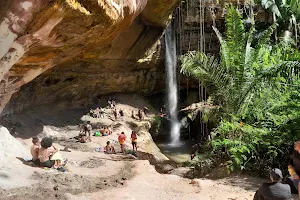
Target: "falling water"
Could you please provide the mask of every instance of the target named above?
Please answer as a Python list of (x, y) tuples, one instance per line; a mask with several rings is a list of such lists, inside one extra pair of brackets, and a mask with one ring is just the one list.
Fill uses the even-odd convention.
[(170, 116), (171, 122), (171, 137), (172, 141), (171, 144), (178, 144), (180, 139), (180, 123), (178, 120), (177, 105), (178, 101), (177, 86), (177, 80), (176, 76), (177, 72), (176, 68), (177, 68), (176, 46), (176, 41), (175, 34), (174, 23), (170, 23), (165, 32), (165, 51), (166, 55), (165, 59), (165, 63), (167, 75), (168, 104), (168, 108)]

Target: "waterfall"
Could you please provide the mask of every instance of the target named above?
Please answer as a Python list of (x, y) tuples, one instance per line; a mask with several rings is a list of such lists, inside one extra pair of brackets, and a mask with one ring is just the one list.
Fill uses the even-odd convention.
[(173, 144), (178, 144), (180, 140), (180, 122), (178, 121), (177, 104), (178, 103), (177, 80), (176, 73), (177, 75), (177, 65), (176, 44), (176, 40), (174, 24), (173, 22), (169, 24), (169, 25), (165, 31), (165, 65), (167, 76), (167, 82), (168, 104), (168, 110), (170, 115), (171, 123), (171, 133), (170, 133), (172, 141), (170, 142)]

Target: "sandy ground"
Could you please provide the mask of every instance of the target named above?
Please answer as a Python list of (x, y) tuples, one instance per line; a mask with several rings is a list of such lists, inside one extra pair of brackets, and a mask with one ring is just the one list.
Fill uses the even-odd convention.
[[(36, 199), (51, 200), (55, 199), (70, 200), (93, 200), (97, 199), (124, 200), (186, 200), (190, 199), (213, 200), (249, 200), (253, 199), (254, 192), (262, 181), (261, 179), (237, 176), (219, 180), (197, 179), (195, 184), (190, 184), (191, 180), (175, 175), (158, 173), (148, 160), (138, 160), (120, 154), (112, 155), (96, 152), (95, 148), (105, 145), (106, 141), (111, 141), (118, 151), (117, 139), (119, 132), (124, 131), (129, 139), (131, 130), (138, 130), (138, 147), (140, 151), (151, 153), (159, 160), (168, 160), (154, 143), (150, 135), (147, 131), (150, 127), (151, 116), (142, 121), (134, 120), (129, 117), (132, 109), (142, 108), (147, 105), (143, 99), (136, 97), (121, 96), (117, 107), (125, 110), (128, 117), (115, 121), (107, 118), (103, 119), (94, 119), (84, 115), (87, 109), (51, 110), (33, 110), (26, 113), (10, 116), (9, 120), (20, 124), (15, 133), (15, 140), (17, 145), (22, 144), (27, 154), (20, 156), (20, 152), (8, 151), (8, 145), (4, 148), (0, 144), (0, 150), (8, 152), (6, 159), (1, 161), (0, 168), (0, 200), (17, 200)], [(30, 138), (34, 135), (56, 137), (55, 144), (58, 149), (69, 148), (71, 152), (61, 151), (62, 155), (69, 160), (68, 165), (69, 172), (65, 173), (28, 166), (22, 159), (28, 155), (30, 144)], [(104, 125), (112, 125), (114, 129), (112, 136), (102, 137), (92, 137), (92, 142), (84, 144), (76, 143), (72, 138), (78, 134), (77, 124), (87, 120), (92, 121), (94, 128)], [(130, 148), (130, 140), (125, 144)]]
[(70, 200), (84, 200), (105, 199), (120, 200), (118, 199), (131, 200), (136, 200), (140, 199), (155, 200), (159, 199), (170, 200), (178, 199), (185, 200), (195, 199), (208, 200), (216, 200), (235, 199), (240, 200), (253, 199), (253, 192), (251, 189), (247, 190), (240, 187), (229, 185), (225, 180), (213, 181), (211, 180), (197, 179), (195, 184), (190, 184), (191, 180), (182, 178), (178, 177), (180, 176), (172, 175), (160, 174), (156, 172), (153, 166), (149, 165), (149, 161), (134, 161), (134, 177), (127, 182), (123, 188), (115, 188), (108, 190), (91, 193), (86, 193), (78, 195), (67, 195)]

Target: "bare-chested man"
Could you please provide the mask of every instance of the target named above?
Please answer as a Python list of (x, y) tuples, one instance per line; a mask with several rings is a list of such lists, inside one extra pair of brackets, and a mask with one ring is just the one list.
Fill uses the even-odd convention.
[(40, 164), (39, 157), (40, 142), (38, 137), (33, 137), (32, 140), (33, 145), (32, 145), (31, 149), (32, 161), (35, 165), (39, 165)]
[(55, 163), (55, 161), (50, 160), (50, 158), (53, 154), (57, 152), (57, 150), (53, 145), (52, 139), (50, 138), (43, 138), (41, 142), (41, 148), (39, 149), (39, 153), (38, 157), (40, 162), (40, 165), (43, 167), (52, 168)]
[(115, 150), (113, 146), (110, 145), (110, 141), (107, 141), (107, 144), (104, 149), (105, 149), (105, 153), (110, 154), (115, 154)]

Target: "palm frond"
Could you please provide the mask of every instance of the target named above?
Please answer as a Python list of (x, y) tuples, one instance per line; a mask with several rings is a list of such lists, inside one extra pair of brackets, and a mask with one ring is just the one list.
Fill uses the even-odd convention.
[(244, 45), (240, 45), (245, 43), (245, 33), (242, 16), (241, 15), (238, 10), (233, 7), (229, 7), (227, 11), (228, 12), (226, 18), (226, 40), (229, 47), (231, 49), (239, 53), (243, 51)]
[(275, 24), (273, 24), (270, 26), (264, 31), (259, 35), (258, 46), (263, 45), (269, 44), (271, 37), (275, 30), (277, 25)]
[(217, 28), (213, 26), (214, 27), (212, 27), (218, 39), (221, 46), (221, 50), (220, 53), (221, 58), (222, 66), (226, 67), (227, 70), (230, 70), (230, 61), (231, 57), (230, 55), (230, 51), (227, 44), (225, 40), (224, 41), (222, 35)]
[(205, 53), (197, 52), (188, 52), (188, 53), (182, 56), (181, 59), (181, 73), (191, 76), (192, 76), (198, 80), (201, 80), (202, 83), (206, 85), (212, 85), (216, 88), (215, 92), (219, 95), (224, 96), (224, 94), (227, 89), (228, 84), (230, 84), (231, 80), (231, 78), (227, 73), (226, 69), (222, 68), (218, 60), (214, 56), (208, 55), (203, 54)]

